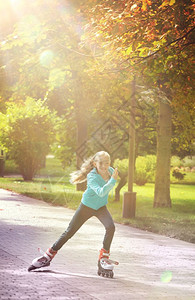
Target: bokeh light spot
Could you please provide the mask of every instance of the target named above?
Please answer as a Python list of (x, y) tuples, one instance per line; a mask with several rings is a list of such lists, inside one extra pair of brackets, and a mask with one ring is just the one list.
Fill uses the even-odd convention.
[(40, 64), (45, 67), (49, 67), (51, 65), (54, 55), (52, 51), (51, 50), (47, 50), (43, 52), (42, 52), (39, 59), (40, 60)]
[(172, 279), (172, 272), (170, 271), (166, 271), (162, 273), (161, 278), (161, 282), (166, 283), (170, 282)]

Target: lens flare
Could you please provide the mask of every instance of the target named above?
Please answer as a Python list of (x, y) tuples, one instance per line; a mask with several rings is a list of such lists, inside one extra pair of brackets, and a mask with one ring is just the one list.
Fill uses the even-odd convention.
[(45, 50), (47, 51), (42, 52), (39, 58), (40, 64), (45, 67), (49, 67), (51, 65), (54, 55), (54, 53), (50, 50)]
[(166, 283), (170, 282), (172, 279), (172, 272), (170, 271), (166, 271), (162, 273), (161, 278), (161, 282)]

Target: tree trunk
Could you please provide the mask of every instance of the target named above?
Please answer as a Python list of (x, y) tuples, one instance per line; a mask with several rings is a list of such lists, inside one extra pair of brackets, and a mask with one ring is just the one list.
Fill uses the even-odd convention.
[[(77, 116), (77, 147), (79, 148), (82, 144), (87, 138), (87, 125), (86, 118), (83, 118), (84, 116), (81, 111), (80, 114), (78, 111)], [(82, 182), (84, 183), (79, 183), (76, 185), (77, 189), (77, 191), (84, 191), (86, 188), (86, 182)], [(77, 155), (76, 159), (77, 169), (81, 169), (80, 168), (83, 162), (83, 160), (81, 156)]]
[(0, 177), (4, 177), (5, 161), (3, 157), (0, 157)]
[(127, 183), (127, 173), (125, 176), (121, 177), (121, 178), (116, 188), (115, 189), (115, 199), (116, 203), (118, 201), (120, 201), (120, 191), (123, 186)]
[(129, 154), (128, 175), (128, 191), (124, 193), (123, 202), (123, 212), (122, 214), (123, 218), (133, 218), (135, 217), (136, 205), (136, 194), (133, 190), (134, 175), (135, 167), (135, 116), (136, 100), (135, 96), (136, 92), (136, 83), (135, 76), (132, 81), (132, 88), (131, 101), (130, 114), (129, 135)]
[(153, 207), (171, 207), (170, 188), (170, 172), (171, 150), (171, 135), (172, 131), (171, 126), (171, 108), (169, 104), (159, 101), (159, 117), (157, 131), (157, 163), (156, 170), (155, 185), (154, 200)]
[(135, 169), (135, 114), (136, 102), (135, 98), (136, 88), (136, 83), (135, 76), (134, 79), (132, 81), (132, 91), (131, 100), (130, 115), (129, 134), (129, 156), (128, 175), (128, 192), (133, 192), (134, 173)]
[[(76, 71), (74, 72), (73, 73), (73, 78), (75, 82), (74, 88), (75, 90), (76, 117), (77, 127), (77, 149), (79, 149), (82, 144), (87, 140), (87, 109), (85, 104), (85, 100), (83, 95), (81, 77), (80, 79)], [(81, 166), (85, 157), (85, 150), (81, 151), (80, 152), (80, 156), (77, 152), (76, 162), (76, 166), (79, 170)], [(84, 191), (86, 188), (86, 182), (82, 183), (80, 183), (76, 185), (77, 190), (80, 191)]]

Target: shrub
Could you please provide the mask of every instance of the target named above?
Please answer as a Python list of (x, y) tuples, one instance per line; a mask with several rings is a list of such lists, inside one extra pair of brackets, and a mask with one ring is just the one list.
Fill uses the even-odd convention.
[(45, 157), (48, 153), (51, 142), (52, 143), (54, 136), (54, 125), (56, 121), (55, 115), (51, 113), (49, 109), (45, 106), (41, 100), (36, 100), (28, 97), (24, 103), (14, 104), (8, 107), (6, 116), (1, 114), (1, 118), (4, 123), (4, 126), (1, 131), (1, 142), (7, 149), (10, 158), (14, 160), (20, 171), (25, 181), (26, 180), (32, 180), (36, 173), (43, 165)]
[(179, 180), (183, 180), (186, 174), (181, 172), (179, 168), (175, 167), (177, 168), (174, 168), (173, 172), (172, 170), (172, 176)]
[(172, 156), (171, 161), (171, 165), (172, 167), (176, 167), (180, 168), (182, 166), (182, 162), (180, 158), (177, 156)]
[[(154, 155), (148, 155), (144, 156), (138, 156), (136, 160), (135, 174), (134, 178), (134, 182), (138, 185), (143, 185), (149, 181), (153, 181), (154, 180), (156, 164), (156, 156)], [(115, 169), (117, 167), (119, 172), (119, 176), (122, 178), (127, 177), (128, 171), (128, 159), (125, 159), (121, 160), (117, 159), (114, 161), (114, 165)]]
[(189, 157), (185, 157), (183, 160), (183, 166), (186, 167), (193, 168), (195, 165), (195, 156), (191, 157), (193, 158)]
[(150, 181), (154, 181), (156, 166), (156, 155), (146, 155), (144, 158), (146, 162), (146, 171), (148, 175), (148, 180)]
[(137, 164), (136, 162), (136, 169), (134, 178), (134, 182), (138, 185), (141, 186), (148, 182), (148, 175), (146, 171), (146, 165), (142, 163), (138, 162)]
[(5, 169), (4, 173), (5, 175), (10, 174), (8, 175), (13, 174), (19, 174), (20, 172), (18, 167), (14, 161), (9, 159), (7, 160), (6, 158), (5, 163)]
[(138, 156), (136, 160), (136, 166), (134, 182), (138, 185), (143, 185), (149, 181), (154, 179), (156, 164), (156, 156), (154, 155), (149, 155), (145, 156)]
[(120, 160), (121, 159), (116, 159), (114, 162), (113, 166), (115, 167), (113, 168), (117, 168), (119, 172), (119, 174), (121, 177), (126, 176), (127, 176), (128, 172), (128, 159), (124, 159)]
[(186, 156), (185, 158), (181, 159), (180, 158), (176, 156), (172, 156), (171, 161), (171, 165), (172, 167), (185, 168), (190, 168), (187, 170), (191, 171), (189, 170), (195, 166), (195, 156), (190, 157)]

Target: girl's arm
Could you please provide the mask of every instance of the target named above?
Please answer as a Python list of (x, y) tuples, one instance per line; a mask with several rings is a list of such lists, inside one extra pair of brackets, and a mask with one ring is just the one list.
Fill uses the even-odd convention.
[(114, 186), (116, 182), (116, 178), (115, 180), (114, 177), (111, 177), (109, 180), (103, 187), (98, 184), (96, 175), (94, 174), (89, 174), (88, 177), (88, 186), (92, 189), (93, 189), (96, 194), (100, 197), (104, 197)]

